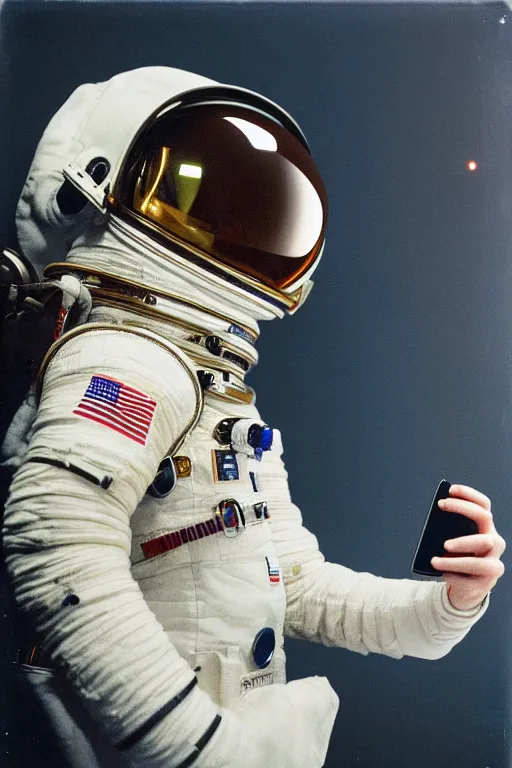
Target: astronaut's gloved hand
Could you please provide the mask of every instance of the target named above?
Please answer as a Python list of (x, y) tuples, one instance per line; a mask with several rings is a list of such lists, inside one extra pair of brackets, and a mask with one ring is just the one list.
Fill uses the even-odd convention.
[(310, 677), (285, 684), (276, 684), (247, 692), (232, 709), (222, 711), (222, 722), (211, 742), (194, 763), (195, 768), (294, 768), (321, 768), (324, 764), (330, 737), (339, 704), (338, 697), (325, 677)]

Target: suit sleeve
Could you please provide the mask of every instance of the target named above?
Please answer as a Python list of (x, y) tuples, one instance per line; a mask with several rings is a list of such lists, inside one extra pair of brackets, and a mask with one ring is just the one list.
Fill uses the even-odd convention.
[(316, 537), (304, 527), (300, 510), (291, 502), (285, 468), (281, 459), (282, 447), (278, 432), (272, 450), (266, 454), (261, 471), (263, 488), (271, 488), (275, 506), (272, 510), (271, 524), (287, 593), (285, 635), (349, 649), (365, 655), (374, 651), (398, 659), (405, 655), (427, 659), (437, 659), (447, 654), (467, 633), (471, 627), (486, 611), (489, 599), (472, 611), (459, 611), (449, 604), (445, 583), (383, 578), (369, 573), (359, 573), (338, 564), (327, 562), (320, 551)]
[(125, 330), (90, 330), (71, 338), (57, 350), (46, 370), (41, 399), (27, 451), (11, 485), (5, 512), (4, 545), (7, 565), (18, 605), (28, 616), (57, 668), (63, 671), (111, 742), (147, 768), (178, 766), (197, 752), (197, 744), (209, 739), (219, 720), (217, 707), (195, 684), (192, 669), (178, 654), (144, 600), (130, 572), (130, 518), (155, 475), (161, 459), (184, 434), (197, 417), (198, 399), (195, 378), (182, 359), (154, 339)]

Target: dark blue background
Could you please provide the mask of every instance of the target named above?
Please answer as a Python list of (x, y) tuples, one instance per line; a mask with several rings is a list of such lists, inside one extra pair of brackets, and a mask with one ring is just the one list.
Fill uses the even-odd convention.
[[(5, 244), (14, 245), (13, 211), (35, 147), (48, 120), (78, 83), (106, 79), (121, 70), (152, 64), (174, 65), (262, 92), (288, 109), (304, 128), (329, 190), (331, 210), (327, 246), (309, 302), (294, 318), (262, 328), (261, 364), (251, 377), (264, 418), (282, 430), (293, 497), (329, 560), (390, 577), (407, 578), (411, 558), (434, 488), (441, 477), (474, 485), (492, 497), (498, 529), (510, 537), (512, 269), (511, 256), (511, 70), (512, 18), (505, 5), (399, 5), (179, 3), (7, 2), (1, 14), (2, 124), (0, 233)], [(367, 657), (299, 642), (288, 642), (290, 678), (326, 674), (341, 697), (341, 705), (327, 762), (328, 768), (507, 768), (510, 713), (510, 589), (507, 574), (496, 590), (487, 616), (447, 658), (436, 662)], [(9, 606), (4, 599), (2, 702), (2, 765), (56, 765), (48, 738), (14, 692), (7, 658), (13, 646)], [(29, 743), (29, 755), (20, 758), (19, 736)], [(481, 164), (474, 175), (465, 169), (470, 158)]]

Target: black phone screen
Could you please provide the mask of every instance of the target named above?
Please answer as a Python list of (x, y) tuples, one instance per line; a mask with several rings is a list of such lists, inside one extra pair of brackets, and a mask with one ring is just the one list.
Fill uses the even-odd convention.
[(412, 572), (420, 575), (436, 577), (441, 577), (441, 571), (434, 569), (430, 562), (433, 556), (446, 556), (447, 552), (443, 547), (446, 540), (478, 533), (478, 526), (474, 521), (460, 514), (441, 510), (438, 506), (438, 500), (449, 497), (450, 483), (443, 479), (439, 485), (434, 496), (412, 564)]

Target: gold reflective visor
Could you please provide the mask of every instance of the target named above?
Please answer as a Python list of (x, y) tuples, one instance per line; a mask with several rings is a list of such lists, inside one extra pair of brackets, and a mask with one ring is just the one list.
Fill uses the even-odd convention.
[(141, 131), (130, 149), (118, 175), (110, 200), (119, 216), (127, 216), (134, 225), (171, 244), (178, 242), (196, 255), (202, 253), (206, 269), (213, 261), (280, 292), (291, 286), (311, 268), (321, 253), (327, 217), (327, 195), (320, 175), (306, 147), (276, 120), (256, 110), (229, 103), (191, 105), (162, 111)]

